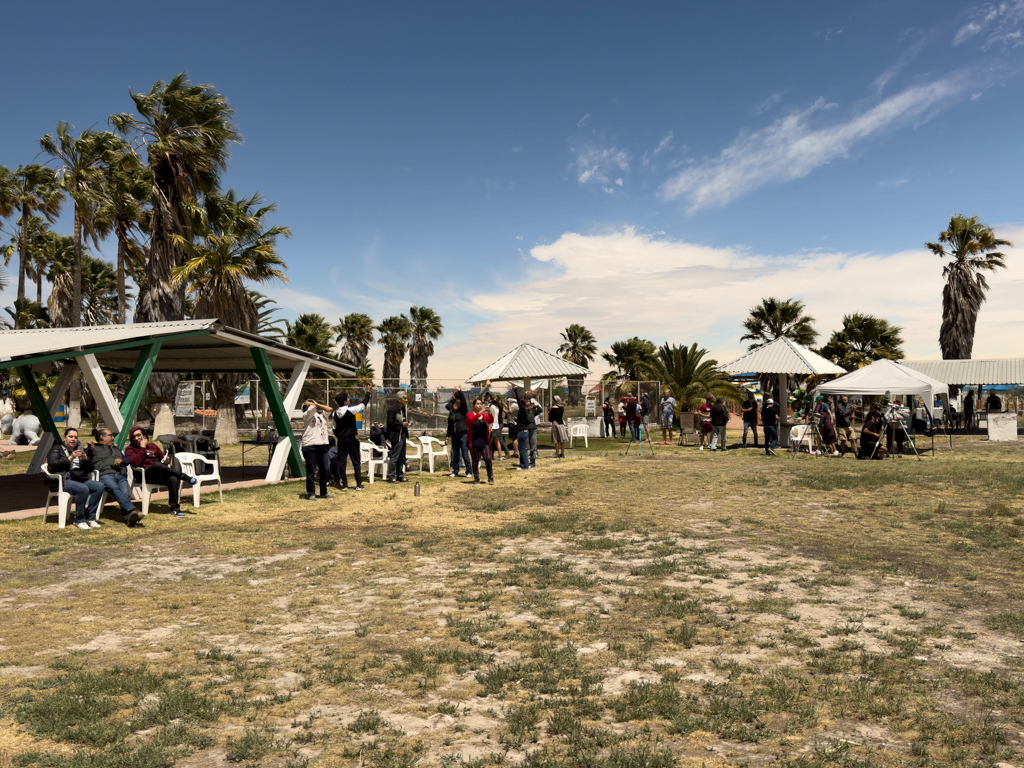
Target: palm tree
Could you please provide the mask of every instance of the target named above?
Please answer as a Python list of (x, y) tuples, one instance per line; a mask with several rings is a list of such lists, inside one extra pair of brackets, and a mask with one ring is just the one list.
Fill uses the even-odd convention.
[(339, 323), (336, 327), (337, 333), (336, 342), (341, 345), (341, 358), (356, 368), (364, 367), (371, 346), (374, 340), (374, 325), (370, 316), (362, 313), (351, 313), (339, 319)]
[(58, 122), (56, 134), (47, 134), (40, 141), (41, 149), (60, 163), (57, 174), (62, 189), (72, 198), (74, 208), (73, 236), (74, 240), (73, 296), (71, 304), (73, 311), (70, 327), (78, 327), (81, 323), (80, 313), (82, 290), (82, 235), (92, 238), (94, 246), (98, 246), (95, 213), (98, 202), (98, 189), (103, 179), (105, 157), (113, 146), (122, 142), (110, 132), (83, 131), (77, 139), (71, 135), (72, 126), (65, 122)]
[(126, 272), (138, 276), (143, 270), (146, 261), (145, 246), (140, 242), (143, 229), (148, 225), (149, 203), (152, 181), (149, 168), (142, 164), (137, 154), (124, 142), (113, 145), (107, 156), (96, 216), (96, 227), (99, 234), (104, 237), (113, 232), (117, 238), (118, 324), (125, 324), (127, 311)]
[(111, 124), (123, 135), (139, 139), (146, 145), (151, 176), (150, 200), (152, 208), (149, 257), (147, 261), (144, 288), (137, 303), (136, 318), (145, 321), (179, 320), (184, 318), (184, 292), (182, 282), (173, 280), (172, 271), (187, 260), (184, 244), (192, 239), (193, 213), (202, 202), (202, 197), (218, 190), (221, 173), (226, 169), (230, 142), (241, 142), (241, 136), (231, 120), (234, 111), (225, 98), (210, 85), (191, 85), (183, 71), (167, 83), (159, 81), (146, 93), (131, 93), (139, 116), (126, 113), (110, 116)]
[(386, 318), (374, 329), (379, 333), (378, 343), (384, 350), (383, 381), (385, 390), (388, 395), (393, 395), (398, 392), (400, 383), (400, 367), (408, 348), (412, 330), (409, 319), (403, 314)]
[(274, 300), (257, 291), (249, 289), (247, 292), (257, 311), (257, 334), (265, 338), (280, 342), (285, 342), (285, 331), (281, 326), (283, 320), (273, 319), (273, 315), (281, 310)]
[[(26, 278), (35, 282), (37, 291), (36, 303), (42, 304), (42, 284), (49, 261), (49, 238), (53, 235), (44, 219), (38, 216), (31, 216), (28, 225), (28, 260), (26, 264)], [(11, 237), (10, 244), (3, 250), (5, 266), (9, 259), (18, 248), (21, 241), (20, 231)]]
[(942, 300), (943, 317), (940, 329), (939, 341), (943, 359), (971, 359), (977, 317), (989, 287), (984, 272), (1006, 267), (1003, 254), (995, 249), (1013, 245), (1008, 241), (996, 238), (993, 230), (980, 222), (976, 215), (969, 218), (957, 214), (951, 217), (947, 230), (939, 234), (939, 243), (925, 243), (931, 251), (940, 257), (953, 259), (943, 268), (943, 276), (946, 280)]
[(897, 360), (903, 359), (904, 354), (900, 348), (903, 342), (901, 337), (902, 327), (892, 325), (886, 320), (870, 315), (856, 313), (843, 316), (843, 328), (833, 332), (828, 342), (818, 353), (845, 369), (851, 371), (882, 359)]
[(294, 324), (286, 320), (286, 330), (285, 337), (287, 345), (324, 357), (333, 357), (332, 342), (334, 335), (334, 330), (323, 315), (316, 313), (308, 313), (297, 316)]
[(603, 378), (610, 381), (637, 381), (641, 380), (640, 364), (651, 361), (655, 357), (656, 348), (653, 342), (636, 337), (623, 341), (619, 341), (611, 343), (611, 351), (602, 353), (602, 358), (615, 368)]
[(657, 356), (638, 365), (642, 374), (658, 381), (664, 386), (670, 388), (681, 410), (695, 410), (709, 395), (739, 402), (745, 397), (743, 391), (729, 380), (728, 376), (717, 370), (717, 360), (704, 358), (709, 352), (694, 343), (690, 347), (665, 344), (658, 349)]
[[(116, 322), (118, 307), (117, 282), (115, 269), (111, 263), (95, 258), (85, 251), (82, 255), (82, 291), (78, 313), (85, 325), (104, 325)], [(72, 236), (55, 235), (57, 241), (47, 275), (52, 287), (48, 301), (48, 310), (52, 327), (70, 327), (74, 317), (74, 249)]]
[(25, 166), (20, 166), (13, 172), (0, 165), (0, 218), (5, 218), (19, 211), (21, 232), (19, 245), (20, 255), (18, 274), (18, 299), (25, 299), (25, 280), (29, 257), (29, 227), (33, 212), (40, 212), (51, 224), (55, 221), (63, 201), (63, 194), (54, 171), (42, 165), (32, 164)]
[(427, 370), (429, 359), (434, 353), (434, 342), (443, 335), (443, 327), (440, 316), (431, 308), (412, 306), (409, 313), (409, 320), (411, 333), (409, 347), (410, 373), (411, 385), (413, 389), (425, 391), (427, 387)]
[(49, 316), (45, 307), (28, 299), (16, 299), (13, 306), (4, 309), (11, 318), (11, 322), (2, 321), (2, 325), (7, 328), (21, 329), (38, 328), (45, 328), (49, 326)]
[[(558, 347), (557, 352), (565, 359), (576, 364), (589, 369), (589, 363), (595, 359), (597, 352), (596, 339), (588, 329), (579, 324), (571, 324), (560, 334), (564, 342)], [(579, 404), (585, 375), (567, 376), (568, 391), (567, 395), (569, 404), (574, 406)]]
[[(202, 318), (218, 318), (228, 325), (248, 333), (257, 334), (259, 326), (259, 313), (246, 287), (246, 281), (264, 283), (274, 280), (287, 280), (277, 249), (277, 237), (291, 237), (290, 229), (281, 226), (267, 227), (266, 218), (277, 209), (273, 204), (265, 205), (258, 193), (249, 198), (237, 199), (233, 189), (223, 195), (207, 194), (204, 200), (205, 214), (196, 217), (191, 228), (198, 239), (193, 243), (174, 233), (171, 238), (186, 252), (187, 261), (172, 272), (174, 279), (185, 283), (187, 292), (194, 297), (193, 315)], [(212, 377), (216, 398), (217, 417), (215, 437), (220, 444), (238, 443), (237, 424), (234, 407), (236, 390), (245, 377), (238, 374), (216, 374)]]
[(804, 346), (811, 346), (819, 334), (813, 329), (814, 317), (803, 314), (805, 307), (804, 303), (795, 299), (780, 300), (774, 297), (768, 297), (750, 310), (750, 315), (743, 323), (746, 333), (741, 337), (741, 341), (752, 341), (747, 350), (754, 350), (778, 338), (784, 337)]

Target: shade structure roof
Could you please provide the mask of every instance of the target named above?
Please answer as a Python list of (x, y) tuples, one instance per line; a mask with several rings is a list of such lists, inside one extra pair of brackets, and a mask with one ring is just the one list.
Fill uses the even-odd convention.
[[(948, 395), (948, 388), (946, 384), (918, 371), (890, 360), (878, 360), (869, 365), (854, 371), (817, 387), (815, 391), (820, 394), (874, 395), (889, 392), (893, 395), (916, 396), (926, 399), (940, 394)], [(926, 401), (927, 406), (931, 406), (931, 401)]]
[(466, 380), (472, 384), (481, 384), (488, 380), (495, 381), (546, 379), (558, 379), (570, 376), (585, 376), (591, 373), (588, 369), (527, 343), (523, 343), (481, 371)]
[(153, 370), (161, 372), (200, 373), (248, 372), (255, 370), (251, 348), (264, 348), (273, 370), (291, 371), (297, 363), (309, 361), (311, 367), (346, 376), (353, 376), (354, 370), (347, 364), (304, 351), (226, 326), (217, 319), (192, 320), (64, 328), (28, 329), (0, 332), (0, 369), (57, 361), (69, 361), (86, 354), (94, 354), (100, 366), (106, 371), (131, 373), (143, 347), (157, 339), (162, 343)]
[(719, 371), (726, 373), (743, 373), (809, 375), (818, 375), (845, 374), (846, 370), (817, 354), (783, 336), (732, 362), (718, 367)]
[(975, 385), (1009, 385), (1024, 384), (1024, 358), (1006, 358), (1004, 359), (971, 360), (909, 361), (902, 361), (903, 365), (926, 374), (931, 377), (950, 385), (960, 386)]

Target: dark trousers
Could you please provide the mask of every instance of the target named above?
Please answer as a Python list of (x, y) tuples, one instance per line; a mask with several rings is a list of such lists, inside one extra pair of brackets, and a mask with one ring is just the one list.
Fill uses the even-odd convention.
[(179, 507), (180, 488), (184, 475), (165, 464), (152, 464), (145, 468), (146, 483), (167, 486), (169, 495), (169, 508), (174, 509)]
[(347, 464), (350, 459), (351, 461), (357, 486), (362, 486), (361, 459), (361, 451), (358, 439), (352, 438), (338, 442), (338, 458), (340, 466), (340, 474), (342, 487), (348, 487), (347, 472)]
[(490, 431), (493, 451), (502, 450), (507, 458), (509, 455), (509, 451), (504, 439), (503, 431), (500, 429)]
[(609, 438), (615, 438), (615, 426), (613, 420), (609, 418), (605, 418), (603, 422), (604, 426), (604, 437)]
[(471, 447), (472, 463), (472, 468), (474, 479), (479, 481), (479, 463), (482, 457), (485, 464), (489, 481), (493, 479), (493, 468), (491, 450), (489, 445), (477, 446), (475, 445)]
[(75, 524), (95, 519), (97, 510), (104, 487), (102, 483), (91, 480), (78, 481), (68, 478), (64, 483), (64, 491), (75, 496)]
[(397, 440), (393, 441), (390, 448), (389, 459), (388, 480), (400, 480), (404, 478), (406, 470), (406, 454), (407, 438), (404, 436), (400, 436)]
[(624, 438), (626, 431), (626, 421), (619, 421), (620, 438)]
[(328, 454), (329, 444), (304, 446), (302, 450), (306, 471), (306, 489), (307, 495), (315, 495), (315, 486), (314, 475), (319, 468), (319, 487), (321, 496), (326, 496), (329, 476)]
[(770, 449), (772, 452), (778, 445), (778, 429), (774, 426), (763, 426), (764, 432), (765, 451), (767, 455)]

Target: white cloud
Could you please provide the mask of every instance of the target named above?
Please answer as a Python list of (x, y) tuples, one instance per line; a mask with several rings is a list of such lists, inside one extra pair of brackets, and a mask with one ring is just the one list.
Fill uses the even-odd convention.
[(897, 179), (884, 180), (879, 182), (878, 186), (881, 188), (896, 187), (906, 184), (909, 180), (905, 178), (895, 178)]
[[(567, 232), (554, 242), (532, 248), (531, 255), (537, 263), (556, 267), (561, 273), (510, 286), (493, 293), (471, 295), (474, 309), (490, 320), (447, 342), (431, 362), (432, 376), (449, 377), (468, 376), (525, 340), (551, 351), (559, 345), (559, 332), (571, 323), (581, 323), (593, 332), (604, 350), (612, 341), (638, 335), (659, 342), (698, 343), (723, 362), (739, 357), (746, 349), (739, 339), (748, 310), (767, 295), (804, 300), (824, 342), (846, 314), (856, 311), (878, 315), (904, 327), (905, 351), (912, 358), (936, 358), (939, 354), (937, 339), (941, 316), (941, 262), (925, 248), (894, 253), (807, 253), (767, 256), (735, 248), (713, 248), (628, 229), (593, 236)], [(990, 277), (991, 291), (978, 319), (974, 357), (1024, 356), (1024, 346), (1019, 333), (1019, 297), (1024, 286), (1024, 247), (1007, 250), (1009, 268)], [(1000, 237), (1024, 244), (1024, 225), (995, 226)], [(595, 377), (608, 369), (604, 363), (595, 363)]]
[(955, 36), (952, 44), (955, 46), (959, 45), (979, 33), (982, 28), (979, 24), (972, 22), (962, 26)]
[(609, 184), (609, 174), (615, 171), (629, 171), (631, 158), (628, 151), (611, 147), (602, 147), (587, 145), (576, 151), (576, 158), (573, 164), (577, 173), (577, 179), (580, 184), (596, 183)]
[(654, 149), (644, 153), (641, 159), (643, 166), (648, 167), (656, 156), (671, 149), (673, 145), (673, 131), (670, 130), (660, 141)]
[(952, 44), (956, 46), (980, 36), (982, 49), (987, 49), (996, 46), (1011, 48), (1024, 44), (1024, 0), (1014, 0), (1010, 2), (1001, 2), (997, 4), (983, 4), (973, 15), (973, 19), (958, 30)]
[(782, 92), (777, 92), (772, 94), (766, 99), (754, 108), (755, 114), (763, 114), (782, 101)]
[(591, 113), (586, 113), (577, 123), (577, 127), (581, 128), (585, 126), (591, 117)]
[(820, 166), (846, 155), (853, 145), (881, 132), (903, 124), (914, 118), (926, 116), (931, 110), (959, 93), (965, 86), (965, 77), (954, 75), (929, 84), (908, 88), (855, 115), (845, 122), (825, 128), (812, 128), (811, 119), (837, 106), (820, 99), (808, 108), (778, 119), (765, 128), (750, 132), (744, 131), (714, 159), (695, 164), (668, 180), (661, 188), (663, 198), (670, 200), (686, 197), (691, 211), (710, 206), (723, 205), (763, 185), (802, 178)]

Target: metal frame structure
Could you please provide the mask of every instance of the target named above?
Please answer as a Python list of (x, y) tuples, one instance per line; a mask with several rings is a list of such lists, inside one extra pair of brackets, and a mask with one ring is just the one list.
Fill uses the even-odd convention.
[[(128, 438), (125, 428), (139, 408), (153, 372), (200, 373), (257, 372), (280, 436), (266, 474), (266, 482), (280, 481), (287, 463), (293, 477), (305, 477), (300, 449), (288, 415), (296, 408), (306, 376), (312, 367), (349, 377), (355, 373), (351, 366), (223, 325), (216, 319), (200, 320), (62, 329), (32, 329), (0, 333), (0, 369), (16, 369), (44, 431), (27, 474), (37, 474), (51, 446), (62, 438), (53, 419), (76, 372), (80, 370), (106, 424), (117, 433), (116, 444), (122, 448)], [(44, 399), (33, 375), (33, 366), (48, 366), (55, 362), (64, 363), (49, 399)], [(104, 378), (104, 371), (131, 373), (123, 402), (118, 406)], [(282, 397), (275, 372), (291, 372)]]

